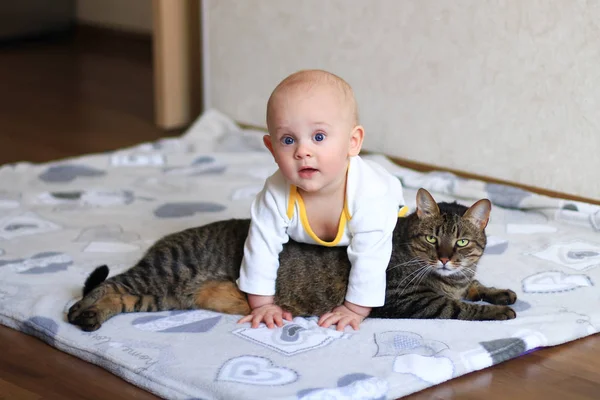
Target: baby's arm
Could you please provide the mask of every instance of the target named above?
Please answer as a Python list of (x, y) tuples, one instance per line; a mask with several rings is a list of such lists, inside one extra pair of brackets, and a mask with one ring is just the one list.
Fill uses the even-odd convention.
[(327, 327), (337, 323), (337, 330), (343, 330), (348, 324), (356, 330), (360, 324), (369, 314), (372, 307), (382, 306), (385, 300), (386, 280), (386, 270), (391, 256), (393, 232), (397, 221), (398, 203), (383, 196), (379, 201), (371, 202), (368, 208), (357, 211), (349, 223), (352, 234), (352, 239), (347, 251), (352, 267), (350, 272), (349, 281), (345, 302), (320, 318), (319, 326)]
[(281, 308), (274, 304), (275, 284), (279, 262), (278, 258), (283, 246), (289, 239), (286, 232), (287, 220), (280, 214), (281, 201), (285, 202), (285, 196), (282, 191), (278, 192), (279, 186), (270, 182), (270, 177), (262, 191), (258, 194), (251, 207), (251, 223), (244, 249), (244, 256), (240, 270), (240, 277), (238, 283), (240, 290), (247, 292), (249, 304), (252, 310), (251, 314), (240, 319), (239, 323), (252, 322), (252, 327), (257, 328), (261, 322), (265, 322), (270, 329), (276, 325), (282, 326), (282, 319), (291, 319), (291, 314), (283, 312)]

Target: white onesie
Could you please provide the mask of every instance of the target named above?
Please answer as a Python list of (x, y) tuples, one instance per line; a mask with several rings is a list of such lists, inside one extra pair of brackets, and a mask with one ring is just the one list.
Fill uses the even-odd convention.
[(267, 179), (263, 189), (256, 197), (251, 208), (251, 224), (245, 245), (238, 286), (243, 292), (259, 295), (274, 295), (280, 253), (289, 238), (299, 242), (329, 246), (348, 246), (347, 251), (351, 266), (346, 300), (357, 305), (368, 307), (375, 307), (384, 305), (386, 284), (386, 271), (392, 252), (392, 237), (398, 216), (402, 216), (406, 211), (404, 200), (401, 182), (379, 165), (356, 156), (350, 159), (347, 176), (345, 204), (341, 215), (336, 239), (327, 243), (316, 236), (309, 225), (303, 201), (295, 186), (288, 184), (279, 170)]

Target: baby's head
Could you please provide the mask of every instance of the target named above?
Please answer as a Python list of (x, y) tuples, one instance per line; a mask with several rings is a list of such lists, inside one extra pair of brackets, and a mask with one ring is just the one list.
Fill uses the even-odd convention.
[[(358, 119), (358, 112), (355, 97), (351, 86), (344, 80), (335, 74), (322, 70), (301, 70), (287, 77), (277, 85), (270, 97), (267, 104), (267, 125), (271, 133), (271, 127), (277, 122), (273, 119), (277, 117), (278, 110), (291, 100), (298, 100), (298, 97), (305, 98), (311, 98), (311, 101), (330, 101), (329, 105), (334, 105), (336, 109), (327, 111), (337, 112), (344, 122), (353, 127), (359, 124)], [(315, 107), (319, 106), (315, 103)]]
[[(331, 73), (321, 70), (303, 70), (288, 76), (272, 92), (267, 105), (267, 125), (269, 133), (264, 139), (266, 147), (270, 150), (286, 179), (307, 191), (313, 191), (326, 186), (329, 181), (338, 181), (344, 177), (349, 158), (358, 154), (362, 145), (364, 130), (358, 123), (358, 117), (356, 101), (351, 86), (341, 78)], [(301, 170), (310, 167), (308, 172)]]

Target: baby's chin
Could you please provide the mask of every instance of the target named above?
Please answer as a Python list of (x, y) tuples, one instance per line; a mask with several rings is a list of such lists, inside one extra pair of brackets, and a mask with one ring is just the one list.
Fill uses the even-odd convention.
[(299, 190), (305, 193), (309, 193), (309, 194), (318, 192), (322, 189), (321, 185), (299, 182), (296, 186)]

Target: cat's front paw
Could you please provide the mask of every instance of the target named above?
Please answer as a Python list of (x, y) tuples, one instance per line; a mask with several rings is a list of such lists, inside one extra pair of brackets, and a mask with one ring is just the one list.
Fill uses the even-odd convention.
[(511, 305), (515, 303), (517, 299), (517, 295), (514, 291), (507, 289), (501, 290), (496, 291), (493, 295), (489, 296), (489, 303), (497, 305)]
[(492, 319), (497, 320), (506, 320), (515, 319), (516, 317), (516, 312), (511, 308), (507, 306), (496, 306), (498, 307), (494, 307), (495, 311)]

